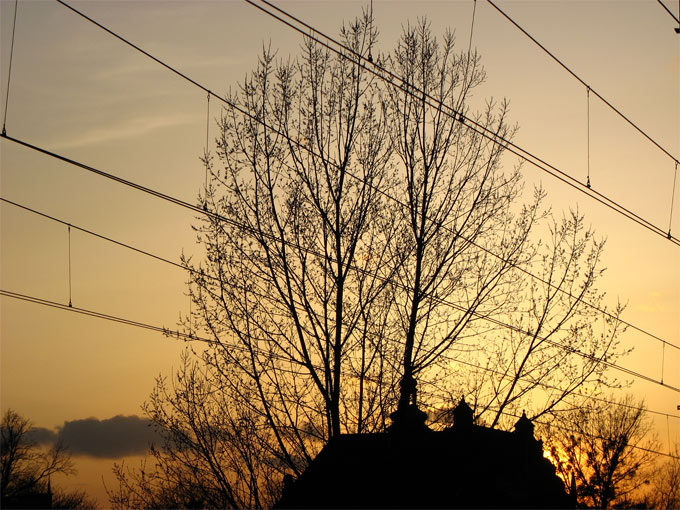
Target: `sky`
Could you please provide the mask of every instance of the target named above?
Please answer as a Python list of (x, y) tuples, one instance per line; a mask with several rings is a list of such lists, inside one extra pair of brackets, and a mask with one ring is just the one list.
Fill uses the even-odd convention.
[[(19, 1), (9, 97), (5, 110), (14, 1), (0, 0), (2, 110), (8, 135), (193, 203), (203, 183), (204, 169), (199, 159), (205, 148), (207, 119), (213, 140), (220, 107), (213, 97), (208, 118), (206, 94), (54, 1)], [(72, 434), (78, 477), (62, 481), (64, 486), (85, 488), (107, 505), (100, 478), (108, 476), (113, 462), (144, 452), (134, 441), (102, 450), (78, 440), (89, 437), (139, 437), (140, 408), (160, 374), (169, 375), (187, 344), (155, 332), (0, 296), (0, 398), (3, 412), (10, 408), (29, 418), (48, 435), (59, 428)], [(680, 155), (680, 36), (674, 32), (675, 22), (656, 1), (542, 1), (498, 0), (497, 5), (677, 159)], [(71, 228), (70, 237), (66, 226), (2, 202), (0, 206), (0, 289), (88, 309), (173, 329), (189, 307), (184, 271)], [(73, 6), (219, 94), (226, 94), (253, 68), (263, 45), (277, 49), (282, 58), (299, 53), (300, 35), (242, 1), (124, 1), (70, 2)], [(191, 228), (193, 213), (2, 139), (0, 143), (0, 196), (81, 227), (173, 260), (199, 252)], [(476, 1), (473, 42), (487, 71), (487, 81), (474, 92), (477, 100), (508, 98), (511, 118), (520, 128), (514, 142), (584, 182), (588, 164), (586, 89), (499, 14), (486, 0)], [(522, 169), (527, 187), (543, 185), (555, 215), (577, 208), (607, 244), (603, 262), (607, 269), (600, 286), (608, 306), (626, 302), (625, 320), (680, 346), (680, 248), (526, 163)], [(671, 220), (675, 237), (680, 234), (680, 182), (671, 215), (674, 162), (592, 95), (590, 99), (590, 176), (593, 188), (666, 230)], [(467, 48), (474, 0), (414, 1), (373, 0), (380, 51), (392, 49), (405, 23), (426, 15), (435, 34), (455, 29), (459, 49)], [(680, 352), (631, 329), (621, 339), (633, 352), (620, 364), (680, 388)], [(630, 377), (630, 392), (656, 410), (676, 417), (655, 419), (663, 451), (680, 440), (680, 393)], [(354, 18), (368, 2), (317, 1), (276, 3), (325, 33), (336, 35), (343, 20)], [(508, 157), (505, 165), (514, 165), (518, 158)], [(677, 15), (677, 4), (666, 2)]]

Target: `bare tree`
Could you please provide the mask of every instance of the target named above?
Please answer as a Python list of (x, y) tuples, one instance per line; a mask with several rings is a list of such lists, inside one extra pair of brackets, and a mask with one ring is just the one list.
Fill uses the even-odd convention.
[(645, 415), (643, 401), (637, 402), (630, 396), (626, 396), (614, 405), (591, 401), (554, 421), (547, 431), (546, 443), (560, 475), (576, 494), (579, 505), (605, 509), (626, 497), (647, 482), (646, 469), (654, 462), (656, 442), (651, 435), (651, 425)]
[(96, 500), (90, 497), (85, 491), (79, 490), (64, 490), (58, 487), (52, 488), (52, 509), (89, 510), (95, 510), (98, 506)]
[(650, 476), (650, 484), (651, 488), (648, 495), (648, 499), (652, 507), (661, 510), (680, 508), (680, 447), (676, 444), (672, 452), (672, 456), (668, 458), (653, 470)]
[[(0, 491), (4, 506), (10, 505), (26, 496), (34, 494), (45, 494), (51, 491), (49, 478), (58, 473), (69, 475), (75, 474), (70, 454), (60, 440), (49, 448), (38, 445), (31, 436), (33, 428), (29, 420), (10, 409), (2, 416), (1, 433)], [(95, 507), (95, 502), (82, 491), (66, 491), (55, 488), (52, 497), (53, 508), (89, 509)]]
[(140, 467), (131, 469), (123, 464), (114, 465), (113, 470), (118, 486), (107, 491), (112, 508), (256, 508), (271, 507), (278, 495), (283, 463), (276, 457), (277, 451), (272, 451), (273, 439), (266, 423), (238, 398), (234, 398), (223, 383), (222, 374), (212, 374), (211, 368), (189, 352), (185, 352), (180, 367), (170, 380), (159, 376), (154, 390), (144, 406), (144, 410), (164, 439), (162, 444), (151, 445), (150, 454), (153, 464), (143, 461)]
[[(474, 395), (480, 410), (498, 427), (502, 414), (527, 403), (549, 383), (554, 389), (534, 414), (557, 411), (584, 382), (604, 382), (604, 363), (616, 357), (616, 319), (600, 337), (591, 330), (592, 313), (583, 301), (599, 299), (595, 287), (602, 248), (577, 213), (553, 224), (548, 243), (535, 240), (548, 218), (540, 189), (527, 205), (517, 205), (523, 193), (518, 168), (505, 174), (500, 166), (505, 145), (516, 129), (507, 122), (507, 104), (490, 102), (482, 113), (470, 113), (469, 94), (485, 77), (476, 53), (456, 54), (450, 33), (439, 44), (426, 21), (407, 27), (394, 53), (376, 58), (393, 73), (387, 82), (370, 72), (359, 56), (369, 54), (377, 36), (368, 14), (343, 28), (340, 39), (351, 51), (341, 56), (307, 39), (298, 60), (282, 60), (265, 47), (256, 68), (232, 94), (221, 116), (216, 158), (205, 157), (212, 179), (200, 199), (209, 214), (194, 227), (206, 258), (184, 261), (191, 274), (192, 315), (184, 323), (190, 333), (209, 334), (214, 343), (202, 356), (206, 371), (194, 383), (201, 399), (180, 384), (168, 392), (160, 383), (146, 411), (160, 426), (186, 435), (185, 448), (168, 448), (162, 457), (186, 480), (193, 464), (203, 466), (196, 472), (220, 485), (226, 506), (257, 506), (265, 479), (279, 483), (284, 472), (300, 473), (326, 442), (341, 433), (384, 431), (391, 412), (414, 409), (416, 379), (430, 407), (455, 383), (455, 391)], [(240, 454), (238, 463), (226, 457), (214, 465), (227, 466), (223, 474), (210, 465), (209, 456), (224, 443)], [(251, 443), (231, 444), (238, 430), (247, 430)], [(531, 280), (526, 271), (542, 268), (542, 282)], [(221, 403), (207, 397), (208, 388), (223, 395)]]
[(620, 349), (618, 337), (624, 329), (618, 318), (623, 309), (620, 305), (611, 314), (603, 304), (604, 294), (599, 292), (596, 285), (603, 271), (600, 265), (604, 242), (596, 240), (594, 233), (584, 227), (583, 217), (575, 211), (559, 220), (551, 219), (548, 234), (535, 252), (533, 260), (523, 267), (539, 277), (523, 275), (515, 289), (513, 302), (516, 310), (502, 319), (506, 325), (480, 337), (475, 350), (465, 349), (457, 356), (458, 367), (464, 366), (469, 381), (460, 383), (460, 378), (452, 378), (451, 384), (464, 385), (469, 393), (469, 400), (475, 403), (478, 418), (491, 426), (496, 426), (526, 410), (533, 419), (568, 409), (581, 402), (584, 388), (591, 395), (619, 385), (618, 381), (607, 374), (608, 367), (627, 352)]
[[(503, 306), (498, 298), (512, 281), (511, 269), (531, 255), (525, 248), (528, 234), (539, 213), (540, 197), (514, 221), (509, 207), (520, 193), (519, 175), (516, 171), (507, 178), (500, 170), (500, 158), (505, 146), (497, 140), (510, 138), (514, 130), (506, 124), (506, 104), (497, 109), (491, 102), (484, 113), (475, 116), (476, 120), (493, 134), (489, 139), (470, 129), (454, 112), (470, 114), (465, 103), (470, 90), (484, 81), (484, 72), (475, 53), (455, 54), (453, 34), (445, 34), (442, 44), (431, 34), (428, 22), (422, 19), (415, 27), (407, 26), (395, 51), (385, 62), (397, 78), (384, 88), (384, 101), (391, 141), (401, 167), (398, 199), (404, 206), (398, 209), (400, 234), (390, 246), (400, 264), (395, 277), (396, 313), (404, 341), (399, 409), (403, 410), (415, 396), (415, 376), (434, 364), (482, 314), (494, 314)], [(494, 249), (499, 258), (487, 257), (480, 246)]]
[[(591, 305), (602, 306), (602, 296), (595, 290), (604, 242), (596, 240), (592, 231), (584, 228), (583, 219), (576, 211), (559, 221), (547, 222), (551, 218), (542, 207), (544, 192), (536, 189), (532, 202), (519, 208), (515, 205), (522, 192), (519, 170), (505, 174), (501, 168), (501, 156), (515, 129), (507, 123), (508, 104), (488, 102), (484, 112), (472, 115), (467, 104), (471, 92), (485, 77), (477, 53), (454, 53), (454, 36), (448, 32), (440, 43), (431, 33), (427, 20), (406, 27), (395, 52), (386, 61), (393, 77), (382, 90), (391, 142), (400, 168), (396, 194), (402, 206), (397, 210), (400, 233), (388, 247), (399, 264), (395, 271), (394, 294), (399, 337), (403, 339), (402, 382), (398, 409), (403, 410), (415, 396), (415, 377), (441, 394), (443, 381), (455, 385), (455, 392), (473, 394), (479, 418), (497, 427), (505, 414), (527, 404), (536, 392), (544, 395), (532, 415), (536, 417), (560, 408), (567, 397), (579, 391), (585, 381), (605, 383), (605, 365), (620, 356), (616, 339), (620, 331), (617, 311), (604, 315), (602, 332), (593, 330), (598, 314)], [(544, 243), (535, 243), (536, 232), (543, 228), (547, 235)], [(455, 372), (476, 375), (474, 382), (461, 380)], [(532, 270), (540, 279), (529, 277)]]
[(62, 442), (58, 442), (52, 447), (46, 450), (41, 449), (30, 437), (32, 426), (29, 420), (21, 416), (13, 410), (9, 410), (3, 415), (1, 429), (1, 466), (0, 473), (1, 493), (3, 498), (13, 497), (43, 489), (50, 477), (56, 473), (71, 474), (75, 473), (70, 456)]
[[(383, 428), (385, 421), (384, 405), (394, 385), (385, 360), (386, 347), (383, 334), (390, 316), (391, 298), (386, 292), (393, 266), (387, 246), (393, 238), (393, 210), (380, 192), (389, 184), (391, 151), (374, 80), (358, 63), (343, 58), (307, 40), (300, 61), (277, 61), (269, 50), (264, 51), (256, 70), (246, 79), (222, 115), (218, 145), (219, 164), (207, 193), (207, 206), (218, 214), (196, 228), (207, 250), (207, 259), (194, 269), (195, 319), (221, 344), (207, 360), (219, 371), (238, 366), (241, 384), (255, 391), (247, 400), (269, 424), (279, 448), (294, 472), (313, 457), (316, 447), (301, 435), (302, 428), (319, 445), (345, 431), (364, 432)], [(367, 16), (342, 29), (342, 41), (358, 54), (366, 53), (375, 39)]]

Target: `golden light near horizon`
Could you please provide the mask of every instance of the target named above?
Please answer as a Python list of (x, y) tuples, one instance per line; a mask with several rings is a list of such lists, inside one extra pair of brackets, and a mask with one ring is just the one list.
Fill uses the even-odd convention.
[[(205, 180), (201, 158), (206, 145), (206, 120), (211, 141), (216, 136), (219, 102), (154, 62), (54, 1), (18, 2), (10, 92), (5, 113), (7, 135), (194, 204)], [(22, 294), (132, 320), (174, 329), (189, 307), (186, 272), (77, 229), (85, 229), (177, 262), (181, 253), (201, 255), (191, 228), (197, 213), (167, 203), (3, 139), (1, 147), (0, 196), (66, 222), (59, 223), (2, 201), (1, 206), (1, 289)], [(674, 162), (568, 74), (486, 2), (460, 1), (373, 1), (380, 51), (390, 51), (406, 22), (427, 15), (437, 36), (448, 26), (455, 30), (459, 48), (472, 42), (482, 56), (488, 77), (472, 99), (479, 106), (489, 97), (510, 99), (512, 120), (520, 126), (514, 142), (584, 183), (588, 173), (594, 190), (615, 200), (654, 224), (680, 233), (680, 183), (674, 182)], [(44, 428), (94, 416), (102, 421), (117, 415), (138, 415), (158, 373), (169, 373), (187, 344), (156, 332), (5, 297), (1, 297), (2, 409), (13, 408)], [(504, 2), (496, 3), (676, 158), (680, 153), (680, 39), (671, 20), (655, 2)], [(620, 339), (625, 347), (635, 349), (620, 364), (666, 386), (621, 373), (620, 379), (633, 381), (628, 391), (646, 399), (666, 451), (680, 440), (680, 396), (669, 387), (680, 387), (680, 346), (680, 247), (634, 223), (527, 163), (521, 167), (528, 192), (539, 183), (545, 187), (555, 217), (576, 208), (607, 242), (600, 290), (607, 292), (606, 304), (628, 303), (622, 318), (669, 343), (664, 344), (631, 327)], [(253, 68), (264, 43), (278, 49), (279, 58), (298, 55), (301, 36), (245, 2), (72, 2), (75, 7), (222, 96)], [(280, 5), (324, 33), (335, 35), (343, 21), (358, 15), (368, 2), (290, 2)], [(9, 55), (15, 2), (1, 1), (2, 99), (7, 93)], [(83, 455), (81, 474), (103, 505), (105, 498), (97, 482), (113, 461)], [(505, 154), (506, 169), (519, 163), (515, 155)], [(670, 209), (675, 184), (675, 207)]]

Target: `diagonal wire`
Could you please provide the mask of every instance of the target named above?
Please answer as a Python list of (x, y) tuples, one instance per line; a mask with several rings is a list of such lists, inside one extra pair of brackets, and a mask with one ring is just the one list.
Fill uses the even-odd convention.
[(680, 160), (663, 147), (628, 117), (590, 86), (579, 76), (544, 46), (515, 21), (506, 13), (501, 9), (491, 0), (486, 0), (489, 4), (533, 42), (563, 68), (572, 76), (584, 86), (588, 88), (593, 94), (612, 110), (616, 113), (631, 126), (641, 134), (649, 141), (674, 161), (679, 162)]
[[(68, 222), (5, 198), (0, 197), (0, 201), (4, 202), (34, 214), (64, 225), (68, 225), (74, 229), (95, 237), (138, 253), (183, 270), (193, 274), (199, 274), (203, 277), (219, 281), (221, 280), (217, 277), (204, 273), (195, 269), (190, 266), (183, 265), (167, 258), (154, 254), (131, 245), (73, 224)], [(474, 363), (449, 356), (442, 356), (448, 361), (460, 364), (488, 372), (505, 378), (509, 376), (503, 372), (489, 367), (484, 367)], [(633, 409), (641, 409), (637, 407), (591, 395), (581, 397)], [(519, 379), (523, 381), (536, 384), (546, 389), (561, 391), (562, 389), (543, 382), (538, 382), (524, 378)], [(680, 418), (680, 416), (666, 413), (649, 409), (645, 409), (650, 413), (667, 417)]]
[[(115, 37), (163, 66), (175, 74), (182, 78), (244, 115), (261, 124), (273, 132), (282, 136), (298, 147), (314, 155), (318, 156), (312, 149), (282, 133), (259, 118), (225, 98), (216, 94), (203, 85), (127, 40), (61, 0), (56, 0), (60, 3), (88, 21), (93, 23)], [(621, 319), (607, 311), (587, 302), (583, 303), (601, 312), (611, 319), (615, 319), (639, 332), (675, 348), (680, 349), (679, 347), (633, 324)], [(531, 277), (569, 296), (574, 297), (568, 292), (522, 268), (510, 262), (512, 266)], [(461, 236), (464, 240), (500, 260), (507, 263), (509, 262), (488, 249), (479, 245), (473, 241)], [(382, 190), (376, 188), (377, 192), (403, 206), (407, 205)], [(676, 244), (680, 245), (680, 241), (676, 238), (668, 236), (665, 231), (649, 229), (668, 238)], [(351, 177), (367, 184), (369, 184), (349, 171), (345, 170)], [(576, 187), (573, 183), (565, 181), (558, 175), (554, 176), (571, 186)], [(542, 169), (535, 161), (526, 160)], [(525, 157), (512, 150), (507, 149), (525, 159)], [(577, 187), (581, 191), (598, 193), (593, 190), (586, 191)], [(467, 125), (474, 121), (466, 118)], [(591, 197), (603, 203), (598, 197)], [(610, 204), (604, 204), (615, 210)], [(497, 139), (492, 142), (498, 143)], [(553, 175), (550, 171), (545, 170)]]
[[(238, 221), (199, 207), (172, 196), (160, 192), (68, 158), (18, 139), (6, 135), (2, 137), (20, 145), (104, 177), (183, 207), (198, 213), (251, 232), (253, 228)], [(636, 371), (583, 352), (575, 348), (560, 343), (497, 319), (488, 314), (472, 311), (462, 306), (444, 299), (438, 301), (464, 313), (469, 313), (475, 317), (492, 323), (496, 325), (523, 335), (531, 336), (546, 343), (588, 360), (597, 362), (624, 373), (653, 383), (667, 388), (680, 394), (680, 388), (658, 381), (651, 377)], [(261, 235), (290, 245), (288, 241), (277, 239), (272, 235), (265, 233)], [(298, 247), (312, 255), (321, 256), (312, 250), (306, 248)], [(359, 272), (359, 268), (353, 268)], [(375, 278), (381, 278), (375, 274)]]
[[(503, 145), (504, 149), (512, 153), (536, 167), (632, 221), (667, 239), (667, 232), (605, 195), (588, 187), (580, 181), (541, 158), (494, 132), (485, 126), (459, 112), (454, 108), (439, 101), (426, 92), (406, 83), (400, 78), (378, 64), (371, 62), (365, 57), (355, 52), (333, 38), (323, 33), (296, 17), (266, 0), (259, 0), (269, 6), (303, 26), (310, 31), (331, 42), (325, 42), (251, 0), (244, 1), (300, 33), (304, 36), (318, 43), (342, 57), (351, 60), (356, 65), (399, 88), (406, 94), (415, 96), (420, 100), (424, 98), (427, 105), (440, 110), (445, 114), (458, 119), (468, 128), (495, 144)], [(680, 239), (671, 236), (669, 240), (680, 247)], [(393, 78), (403, 83), (392, 83)], [(332, 43), (343, 49), (334, 48)]]
[[(413, 94), (417, 92), (427, 98), (427, 104), (432, 107), (442, 109), (443, 113), (459, 118), (467, 127), (495, 144), (503, 145), (505, 149), (543, 171), (641, 226), (669, 240), (674, 244), (680, 246), (680, 239), (673, 236), (669, 238), (666, 231), (601, 193), (587, 188), (584, 184), (558, 168), (510, 141), (499, 136), (485, 126), (459, 113), (449, 106), (437, 101), (423, 91), (407, 89), (404, 85), (394, 84), (408, 94)], [(233, 108), (247, 116), (252, 116), (225, 98), (213, 93), (209, 89), (175, 68), (164, 62), (118, 34), (61, 0), (56, 1), (105, 31), (158, 63), (169, 70)], [(357, 54), (346, 48), (358, 59), (355, 64), (384, 80), (386, 75), (399, 79), (387, 70), (375, 64), (370, 63), (367, 58)], [(344, 58), (350, 58), (347, 54), (316, 38), (249, 0), (244, 0), (248, 3), (335, 52)], [(302, 24), (335, 44), (342, 46), (336, 41), (298, 20)], [(367, 66), (363, 61), (369, 63), (371, 67)], [(283, 13), (277, 6), (272, 6)], [(261, 119), (253, 119), (261, 123)]]
[(657, 0), (657, 1), (664, 9), (674, 20), (676, 22), (680, 25), (680, 19), (677, 17), (675, 15), (665, 4), (665, 3), (660, 0)]

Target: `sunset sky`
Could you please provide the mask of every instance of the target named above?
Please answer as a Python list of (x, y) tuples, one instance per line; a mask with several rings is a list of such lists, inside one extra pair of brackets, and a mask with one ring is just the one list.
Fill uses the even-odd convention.
[[(8, 135), (194, 204), (205, 177), (201, 161), (206, 139), (206, 94), (54, 1), (19, 1), (6, 126)], [(37, 427), (80, 431), (72, 435), (79, 474), (62, 485), (85, 488), (106, 505), (100, 479), (121, 456), (141, 452), (139, 443), (105, 451), (77, 442), (92, 430), (108, 430), (138, 438), (136, 419), (105, 421), (119, 415), (138, 416), (158, 374), (170, 374), (186, 344), (155, 332), (1, 296), (1, 405), (30, 418)], [(532, 1), (498, 0), (497, 5), (670, 153), (680, 158), (680, 36), (673, 31), (677, 25), (656, 1)], [(264, 43), (278, 49), (279, 57), (297, 56), (301, 36), (243, 1), (105, 1), (68, 3), (222, 96), (253, 68)], [(199, 253), (191, 227), (193, 213), (3, 139), (1, 143), (0, 196), (77, 226), (178, 262), (181, 254)], [(487, 82), (475, 91), (475, 100), (508, 98), (511, 120), (521, 127), (514, 142), (583, 182), (587, 167), (587, 90), (485, 1), (477, 0), (473, 39), (487, 72)], [(522, 169), (527, 188), (543, 184), (555, 216), (576, 208), (607, 242), (603, 263), (607, 270), (600, 284), (608, 307), (627, 302), (623, 319), (680, 347), (680, 247), (619, 215), (527, 163)], [(172, 329), (188, 310), (187, 275), (179, 269), (74, 229), (70, 230), (71, 298), (73, 306)], [(591, 94), (590, 103), (590, 172), (593, 188), (667, 231), (669, 223), (675, 163)], [(66, 226), (3, 202), (0, 206), (1, 248), (0, 289), (65, 304), (69, 303), (69, 234)], [(378, 51), (391, 51), (405, 23), (426, 15), (438, 36), (448, 27), (456, 31), (458, 50), (467, 49), (474, 0), (410, 1), (373, 0), (374, 19), (380, 33)], [(635, 350), (619, 364), (658, 380), (680, 388), (680, 350), (631, 329), (621, 339)], [(654, 418), (663, 452), (680, 440), (680, 392), (625, 376), (632, 384), (629, 390), (654, 410), (676, 416)], [(359, 15), (368, 2), (330, 1), (276, 2), (325, 34), (336, 35), (343, 21)], [(15, 1), (0, 1), (2, 112), (4, 116)], [(680, 236), (680, 182), (678, 178), (672, 222), (674, 236)], [(210, 140), (214, 139), (220, 103), (210, 100)], [(677, 17), (678, 2), (665, 1)], [(518, 159), (508, 155), (505, 163), (510, 168)]]

